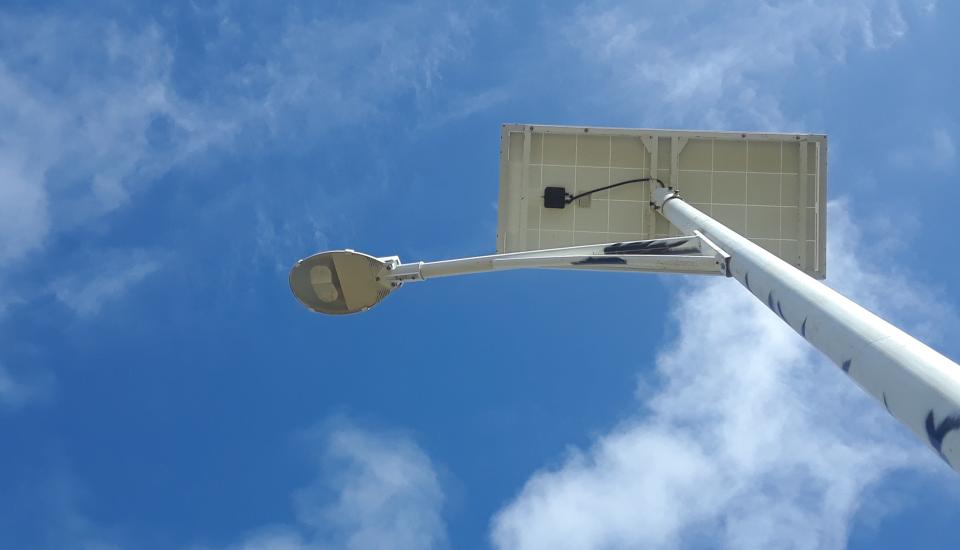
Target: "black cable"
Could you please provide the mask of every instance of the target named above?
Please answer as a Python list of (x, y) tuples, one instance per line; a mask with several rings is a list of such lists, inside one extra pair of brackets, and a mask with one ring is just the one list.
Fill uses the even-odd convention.
[(584, 192), (566, 199), (566, 204), (569, 204), (578, 199), (591, 194), (624, 185), (631, 183), (636, 183), (654, 181), (658, 182), (661, 187), (667, 187), (659, 178), (645, 177), (644, 178), (632, 179), (619, 182), (603, 187), (590, 190)]

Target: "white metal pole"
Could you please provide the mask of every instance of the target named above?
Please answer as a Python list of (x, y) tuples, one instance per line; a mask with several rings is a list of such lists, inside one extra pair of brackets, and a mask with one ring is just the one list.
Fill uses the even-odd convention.
[(658, 189), (655, 194), (655, 205), (672, 224), (684, 232), (700, 231), (730, 255), (730, 274), (800, 335), (826, 355), (862, 388), (882, 403), (890, 413), (904, 423), (922, 440), (926, 442), (953, 468), (960, 470), (960, 366), (881, 318), (809, 276), (683, 201), (671, 189)]

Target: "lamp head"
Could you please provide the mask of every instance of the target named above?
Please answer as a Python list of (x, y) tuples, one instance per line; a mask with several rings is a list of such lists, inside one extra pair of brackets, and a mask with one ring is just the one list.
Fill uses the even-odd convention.
[(297, 299), (308, 308), (317, 312), (334, 315), (355, 313), (367, 310), (375, 305), (394, 289), (382, 276), (388, 268), (385, 262), (377, 258), (350, 250), (320, 252), (299, 261), (292, 268), (289, 275), (290, 288)]

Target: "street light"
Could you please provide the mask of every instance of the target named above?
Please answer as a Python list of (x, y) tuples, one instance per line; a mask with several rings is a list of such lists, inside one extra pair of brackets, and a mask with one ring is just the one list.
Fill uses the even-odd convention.
[(502, 130), (497, 254), (432, 262), (401, 263), (397, 256), (377, 258), (349, 250), (319, 253), (298, 262), (290, 272), (290, 286), (297, 298), (311, 310), (331, 314), (356, 313), (370, 308), (403, 284), (436, 277), (521, 268), (569, 269), (722, 275), (736, 280), (801, 336), (822, 352), (955, 469), (960, 468), (960, 366), (817, 280), (825, 277), (827, 143), (825, 135), (674, 131), (517, 125), (505, 125)]

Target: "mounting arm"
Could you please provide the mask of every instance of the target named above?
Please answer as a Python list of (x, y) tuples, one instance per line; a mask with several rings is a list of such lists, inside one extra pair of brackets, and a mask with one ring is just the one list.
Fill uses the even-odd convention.
[(729, 256), (699, 232), (694, 232), (692, 236), (579, 246), (474, 257), (431, 262), (402, 263), (396, 256), (378, 258), (350, 250), (322, 252), (298, 261), (290, 271), (289, 281), (292, 292), (305, 306), (315, 311), (328, 314), (346, 314), (365, 311), (405, 283), (425, 280), (430, 278), (514, 269), (535, 268), (729, 275)]
[(388, 259), (387, 272), (383, 274), (383, 279), (397, 283), (426, 280), (430, 278), (523, 268), (543, 268), (620, 271), (657, 272), (722, 275), (727, 274), (728, 255), (696, 231), (692, 236), (571, 247), (501, 254), (431, 262), (399, 263), (399, 259)]

